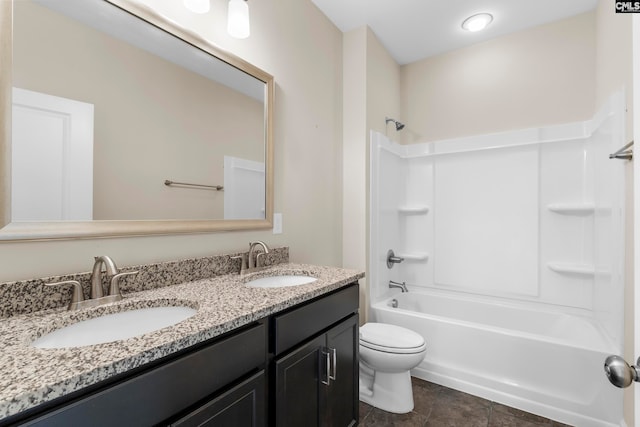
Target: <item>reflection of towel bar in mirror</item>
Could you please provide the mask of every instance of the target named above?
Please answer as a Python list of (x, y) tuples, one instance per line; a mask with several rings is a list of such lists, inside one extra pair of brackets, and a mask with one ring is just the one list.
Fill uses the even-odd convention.
[(178, 182), (169, 180), (165, 180), (164, 183), (167, 186), (179, 186), (194, 187), (204, 189), (211, 189), (217, 191), (221, 191), (225, 188), (223, 186), (215, 185), (210, 185), (198, 184), (190, 183)]

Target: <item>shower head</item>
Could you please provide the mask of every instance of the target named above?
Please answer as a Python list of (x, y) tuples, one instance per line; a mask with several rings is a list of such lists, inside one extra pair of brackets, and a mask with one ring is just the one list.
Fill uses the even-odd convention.
[(404, 124), (394, 119), (386, 117), (385, 120), (385, 124), (389, 124), (387, 123), (392, 122), (395, 124), (396, 131), (398, 131), (402, 130), (405, 126)]

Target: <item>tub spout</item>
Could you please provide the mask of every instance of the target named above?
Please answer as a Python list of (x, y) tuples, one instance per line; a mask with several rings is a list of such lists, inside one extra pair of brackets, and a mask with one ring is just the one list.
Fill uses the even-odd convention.
[(400, 288), (403, 293), (408, 291), (407, 286), (406, 288), (406, 283), (404, 282), (401, 283), (393, 281), (389, 281), (389, 288)]

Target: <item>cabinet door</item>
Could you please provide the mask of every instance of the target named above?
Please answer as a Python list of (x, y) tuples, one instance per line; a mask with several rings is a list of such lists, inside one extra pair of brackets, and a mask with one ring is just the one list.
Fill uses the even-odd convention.
[(339, 427), (355, 426), (358, 421), (358, 388), (359, 362), (358, 315), (355, 314), (328, 331), (326, 335), (326, 342), (331, 358), (335, 355), (335, 365), (332, 359), (331, 378), (328, 385), (321, 384), (322, 391), (321, 398), (322, 402), (321, 417), (321, 425)]
[(184, 355), (180, 355), (165, 363), (123, 380), (115, 385), (109, 385), (91, 394), (80, 397), (26, 423), (25, 425), (47, 427), (89, 426), (94, 427), (135, 427), (157, 425), (181, 412), (248, 374), (264, 364), (266, 351), (266, 328), (263, 323), (249, 327)]
[(212, 426), (221, 427), (266, 427), (266, 415), (265, 374), (263, 370), (258, 373), (246, 380), (172, 424), (172, 427)]
[(319, 425), (319, 362), (321, 351), (325, 343), (325, 336), (322, 335), (301, 346), (291, 353), (275, 362), (275, 388), (276, 392), (275, 403), (275, 424), (279, 427), (314, 427)]

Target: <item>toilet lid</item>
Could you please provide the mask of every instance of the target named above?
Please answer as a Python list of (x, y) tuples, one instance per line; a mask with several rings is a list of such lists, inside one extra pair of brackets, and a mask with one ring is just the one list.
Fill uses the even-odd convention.
[(360, 328), (360, 344), (375, 350), (400, 353), (409, 353), (420, 352), (426, 348), (425, 341), (421, 335), (408, 329), (394, 325), (379, 323), (367, 323)]

